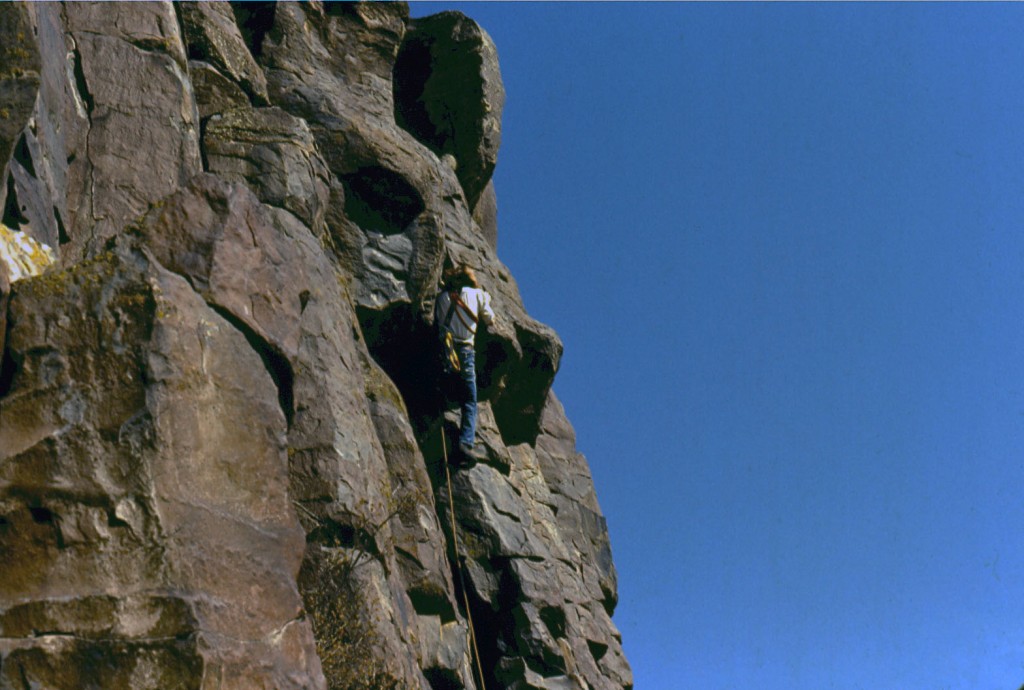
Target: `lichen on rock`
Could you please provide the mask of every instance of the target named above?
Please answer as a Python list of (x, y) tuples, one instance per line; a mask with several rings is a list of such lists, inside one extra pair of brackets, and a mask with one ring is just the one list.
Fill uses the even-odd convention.
[(0, 222), (0, 261), (3, 265), (0, 269), (0, 273), (5, 273), (8, 281), (12, 283), (30, 277), (39, 275), (55, 262), (55, 254), (51, 248), (37, 241), (23, 232), (11, 229)]

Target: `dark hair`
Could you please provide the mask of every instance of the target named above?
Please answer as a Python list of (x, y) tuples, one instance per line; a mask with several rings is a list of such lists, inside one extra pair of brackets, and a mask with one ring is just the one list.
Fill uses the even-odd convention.
[(479, 287), (475, 273), (469, 265), (465, 264), (461, 264), (445, 269), (443, 278), (445, 289), (452, 290), (461, 289), (465, 287)]

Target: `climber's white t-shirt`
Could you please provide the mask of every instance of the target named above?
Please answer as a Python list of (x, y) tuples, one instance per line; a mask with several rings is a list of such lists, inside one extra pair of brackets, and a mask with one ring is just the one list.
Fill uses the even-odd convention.
[[(487, 292), (479, 288), (465, 287), (460, 290), (460, 298), (462, 303), (473, 315), (486, 324), (493, 323), (494, 313), (490, 304), (490, 297)], [(476, 325), (473, 320), (462, 307), (456, 306), (448, 327), (452, 333), (455, 341), (459, 343), (472, 344), (474, 340)], [(437, 299), (435, 310), (435, 317), (439, 326), (443, 327), (451, 302), (448, 292), (442, 292)]]

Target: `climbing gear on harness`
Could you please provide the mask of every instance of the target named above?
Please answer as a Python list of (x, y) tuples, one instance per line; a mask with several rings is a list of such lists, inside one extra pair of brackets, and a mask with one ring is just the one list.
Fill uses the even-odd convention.
[[(450, 327), (453, 317), (457, 316), (464, 328), (475, 335), (478, 316), (465, 304), (458, 292), (450, 290), (447, 294), (450, 304), (443, 325), (442, 347), (444, 353), (443, 362), (445, 371), (449, 373), (458, 373), (461, 369), (461, 363), (458, 356), (457, 345)], [(466, 316), (473, 324), (467, 323)]]
[(455, 344), (454, 337), (449, 327), (458, 303), (455, 299), (451, 299), (456, 293), (449, 293), (450, 305), (444, 323), (444, 334), (442, 340), (442, 345), (444, 353), (444, 367), (447, 372), (456, 373), (461, 370), (461, 365)]
[[(456, 314), (464, 327), (471, 332), (475, 334), (478, 321), (478, 316), (463, 302), (459, 293), (455, 292), (450, 292), (449, 297), (453, 304), (457, 306)], [(473, 325), (468, 324), (462, 314), (468, 315)], [(450, 323), (450, 316), (448, 320)]]
[(459, 552), (456, 528), (453, 494), (445, 433), (442, 427), (442, 443), (445, 471), (447, 482), (449, 505), (449, 512), (451, 520), (452, 538), (452, 544), (455, 557), (455, 568), (458, 573), (463, 595), (467, 621), (469, 629), (471, 645), (473, 649), (477, 670), (480, 682), (480, 690), (486, 690), (482, 666), (469, 603), (468, 592), (461, 562), (461, 556)]

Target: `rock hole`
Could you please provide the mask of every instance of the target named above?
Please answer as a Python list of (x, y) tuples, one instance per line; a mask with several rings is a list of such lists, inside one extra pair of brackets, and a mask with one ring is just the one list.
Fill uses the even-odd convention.
[(348, 17), (353, 17), (360, 19), (358, 12), (355, 9), (355, 3), (351, 2), (335, 1), (324, 2), (325, 13), (327, 16)]
[(331, 522), (320, 524), (307, 534), (307, 542), (311, 542), (323, 545), (329, 547), (336, 547), (353, 548), (356, 544), (356, 529), (351, 526)]
[(608, 649), (608, 645), (592, 640), (587, 640), (587, 644), (593, 657), (596, 662), (600, 661), (606, 653)]
[(398, 388), (407, 406), (414, 429), (418, 435), (435, 422), (444, 405), (440, 385), (443, 381), (436, 335), (433, 330), (416, 318), (410, 304), (399, 304), (380, 310), (357, 307), (357, 315), (366, 344), (372, 356)]
[(186, 29), (186, 23), (183, 18), (181, 6), (181, 2), (172, 2), (174, 10), (179, 32), (186, 49), (186, 56), (188, 60), (207, 60), (203, 51), (191, 41), (187, 40), (190, 34)]
[[(498, 363), (483, 358), (483, 368), (497, 379), (505, 378), (506, 388), (493, 404), (493, 410), (505, 444), (509, 447), (523, 443), (534, 444), (540, 430), (540, 416), (553, 380), (557, 371), (560, 352), (540, 334), (516, 326), (517, 339), (522, 348), (522, 359), (516, 358), (511, 350), (501, 353), (502, 361)], [(487, 345), (487, 354), (491, 354), (491, 341)], [(489, 386), (493, 381), (486, 381)]]
[(424, 201), (414, 187), (399, 174), (381, 167), (372, 166), (362, 168), (342, 178), (345, 191), (345, 214), (362, 229), (387, 235), (400, 234), (425, 208)]
[(199, 138), (200, 144), (199, 148), (202, 170), (208, 173), (210, 168), (206, 148), (206, 137), (208, 124), (211, 118), (209, 117), (200, 121), (200, 127)]
[(29, 507), (30, 513), (34, 522), (38, 524), (53, 524), (55, 521), (55, 517), (51, 510), (44, 507)]
[(562, 608), (558, 607), (543, 607), (539, 612), (539, 616), (553, 638), (557, 639), (565, 637), (566, 627), (566, 617)]
[(290, 428), (293, 421), (295, 411), (294, 396), (294, 373), (288, 360), (279, 350), (253, 330), (250, 326), (226, 309), (210, 303), (210, 307), (244, 335), (252, 348), (256, 351), (277, 388), (279, 404)]
[(36, 172), (34, 167), (30, 150), (28, 146), (27, 137), (23, 131), (14, 149), (12, 156), (14, 161), (18, 162), (34, 178), (36, 178)]
[(116, 528), (126, 528), (130, 527), (129, 523), (119, 518), (114, 509), (107, 509), (107, 518), (108, 526)]
[(300, 312), (304, 312), (310, 299), (311, 295), (310, 290), (304, 290), (299, 293), (300, 307)]
[[(495, 558), (488, 561), (477, 561), (478, 565), (485, 568), (498, 577), (498, 591), (493, 596), (493, 604), (480, 597), (466, 569), (464, 579), (459, 576), (449, 545), (448, 558), (452, 566), (457, 605), (461, 608), (465, 600), (463, 596), (463, 584), (467, 585), (469, 602), (486, 688), (505, 687), (497, 676), (499, 661), (515, 647), (514, 635), (517, 626), (511, 612), (522, 598), (522, 592), (511, 575), (509, 560), (505, 558)], [(447, 540), (451, 540), (450, 527), (445, 530)]]
[(260, 2), (234, 1), (230, 3), (235, 16), (236, 22), (245, 42), (255, 58), (261, 55), (264, 38), (274, 25), (276, 10), (276, 2)]
[(2, 223), (12, 230), (17, 230), (23, 225), (28, 224), (28, 218), (24, 215), (25, 207), (19, 205), (13, 173), (9, 175), (7, 181), (7, 195), (2, 217)]
[(414, 587), (407, 590), (407, 594), (417, 614), (423, 616), (439, 616), (443, 622), (449, 622), (455, 619), (455, 611), (446, 593), (440, 591), (436, 592)]
[(461, 680), (453, 670), (441, 668), (432, 668), (428, 669), (424, 669), (423, 673), (427, 680), (432, 690), (461, 690), (464, 686)]

